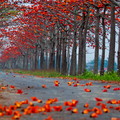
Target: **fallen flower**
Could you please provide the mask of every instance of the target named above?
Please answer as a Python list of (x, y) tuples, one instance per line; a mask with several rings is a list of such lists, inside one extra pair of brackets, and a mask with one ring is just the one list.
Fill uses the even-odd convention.
[(37, 101), (39, 100), (35, 97), (31, 97), (32, 101)]
[(90, 92), (92, 91), (87, 88), (83, 89), (86, 91), (84, 92)]
[(97, 102), (98, 101), (103, 101), (103, 100), (99, 98), (95, 98)]
[(4, 90), (7, 88), (4, 86), (2, 87), (0, 88)]
[(22, 94), (23, 92), (23, 91), (19, 89), (17, 92), (17, 94)]
[(66, 108), (66, 111), (70, 111), (74, 108), (73, 107), (70, 107)]
[(48, 116), (48, 118), (46, 119), (43, 120), (54, 120), (50, 117), (52, 116)]
[(62, 106), (53, 106), (54, 110), (57, 111), (62, 111)]
[(2, 112), (0, 112), (0, 116), (4, 116), (4, 113)]
[(107, 89), (104, 89), (103, 92), (107, 92)]
[(12, 85), (9, 87), (14, 88), (16, 87)]
[(75, 107), (72, 111), (72, 113), (78, 113), (78, 109), (76, 108)]
[(90, 117), (95, 118), (99, 117), (98, 116), (97, 113), (92, 113), (90, 116)]
[(44, 84), (43, 83), (42, 88), (46, 88), (46, 85)]
[(89, 104), (87, 102), (84, 106), (84, 107), (88, 108), (89, 106)]

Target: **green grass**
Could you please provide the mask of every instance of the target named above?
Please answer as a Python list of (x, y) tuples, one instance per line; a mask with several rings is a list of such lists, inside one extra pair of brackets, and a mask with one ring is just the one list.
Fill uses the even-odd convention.
[[(38, 76), (49, 77), (56, 77), (54, 78), (59, 77), (63, 77), (63, 78), (67, 77), (72, 78), (76, 77), (78, 79), (87, 79), (85, 80), (89, 79), (94, 80), (99, 80), (114, 81), (120, 81), (120, 77), (117, 76), (117, 72), (108, 72), (110, 73), (106, 72), (105, 72), (103, 76), (100, 76), (98, 73), (97, 75), (93, 75), (93, 72), (91, 71), (85, 71), (85, 73), (81, 75), (75, 76), (70, 76), (72, 75), (66, 76), (68, 75), (64, 76), (60, 74), (62, 73), (57, 72), (54, 70), (38, 70), (34, 71), (20, 70), (13, 70), (13, 72), (22, 74), (26, 74)], [(11, 70), (5, 70), (5, 72), (9, 72)]]

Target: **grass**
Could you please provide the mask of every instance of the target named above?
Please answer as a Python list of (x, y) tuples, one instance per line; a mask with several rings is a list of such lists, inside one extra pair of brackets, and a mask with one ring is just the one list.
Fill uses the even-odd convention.
[[(56, 77), (54, 78), (59, 77), (63, 77), (63, 78), (67, 77), (72, 78), (76, 77), (78, 79), (86, 79), (95, 80), (99, 80), (114, 81), (120, 81), (120, 77), (117, 76), (117, 72), (113, 71), (115, 72), (105, 72), (103, 76), (98, 75), (100, 74), (95, 75), (94, 76), (92, 71), (85, 71), (85, 73), (81, 75), (75, 76), (70, 76), (72, 75), (66, 76), (68, 75), (64, 76), (60, 74), (62, 73), (57, 72), (54, 70), (38, 70), (34, 71), (20, 70), (13, 70), (14, 73), (25, 74), (33, 75), (37, 76), (50, 77)], [(5, 70), (5, 72), (10, 72), (10, 70)]]

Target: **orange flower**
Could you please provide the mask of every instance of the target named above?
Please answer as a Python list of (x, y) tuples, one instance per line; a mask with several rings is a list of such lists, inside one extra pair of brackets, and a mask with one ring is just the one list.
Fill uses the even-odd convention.
[(109, 113), (111, 111), (107, 108), (103, 108), (103, 112), (105, 113)]
[(82, 110), (82, 114), (88, 114), (88, 110), (86, 108), (83, 112)]
[(52, 107), (48, 104), (44, 105), (43, 108), (45, 108), (46, 113), (47, 112), (51, 112), (52, 111)]
[(48, 116), (48, 118), (46, 119), (43, 120), (54, 120), (50, 117), (52, 116)]
[(20, 116), (16, 115), (15, 115), (10, 119), (15, 120), (19, 120), (20, 118)]
[(117, 104), (117, 102), (114, 98), (111, 102), (113, 104)]
[(62, 111), (62, 106), (53, 106), (54, 110), (57, 111)]
[(89, 104), (87, 102), (84, 106), (84, 107), (88, 108), (89, 106)]
[(68, 82), (68, 86), (71, 86), (73, 84), (70, 82)]
[(90, 117), (95, 118), (99, 117), (98, 116), (97, 113), (92, 113), (90, 116)]
[(38, 100), (37, 99), (38, 103), (42, 103), (42, 100)]
[(57, 80), (55, 80), (54, 84), (59, 84), (59, 81)]
[(68, 104), (72, 107), (76, 107), (76, 105), (78, 102), (78, 100), (73, 99), (72, 102), (72, 104)]
[(84, 92), (90, 92), (92, 91), (87, 88), (83, 89), (86, 91)]
[(92, 82), (89, 82), (89, 85), (92, 86), (93, 86)]
[(82, 87), (85, 85), (81, 84)]
[(23, 92), (23, 91), (19, 89), (17, 92), (17, 94), (22, 94)]
[(0, 112), (0, 116), (4, 116), (4, 113), (2, 112)]
[(4, 90), (7, 88), (4, 86), (2, 87), (0, 88)]
[(76, 108), (75, 107), (72, 111), (72, 113), (78, 113), (78, 109)]
[(46, 88), (46, 86), (47, 85), (43, 84), (42, 88)]
[(31, 97), (32, 101), (37, 101), (39, 100), (35, 97)]
[(16, 87), (12, 85), (9, 87), (14, 88)]

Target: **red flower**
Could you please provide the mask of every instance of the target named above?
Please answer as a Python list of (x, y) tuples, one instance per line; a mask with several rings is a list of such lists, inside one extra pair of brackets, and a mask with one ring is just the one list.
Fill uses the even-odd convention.
[(66, 108), (66, 111), (70, 111), (74, 108), (73, 107), (70, 107)]
[(77, 84), (74, 84), (73, 87), (77, 87)]
[(7, 109), (6, 111), (6, 115), (12, 115), (12, 110)]
[(103, 92), (107, 92), (107, 89), (104, 89)]
[(86, 91), (84, 92), (90, 92), (92, 91), (87, 88), (83, 89)]
[(17, 94), (22, 94), (23, 92), (23, 91), (19, 89), (17, 92)]
[(103, 100), (99, 98), (95, 98), (97, 102), (98, 101), (103, 101)]
[(57, 111), (62, 111), (62, 106), (53, 106), (54, 110)]
[(12, 85), (9, 87), (14, 88), (16, 87)]
[(35, 97), (31, 97), (32, 101), (37, 101), (39, 100)]

